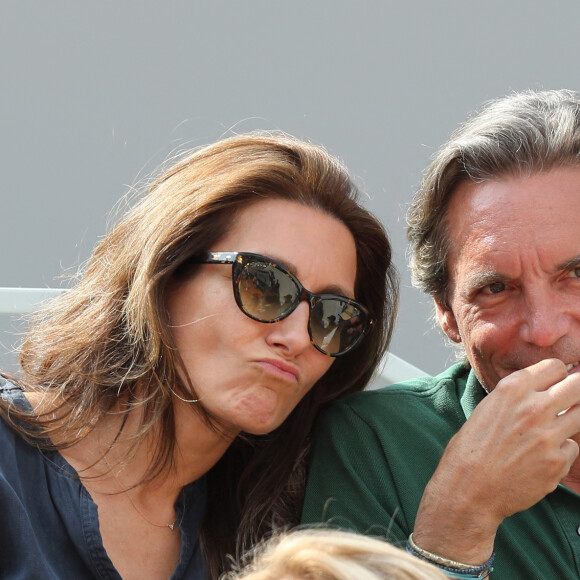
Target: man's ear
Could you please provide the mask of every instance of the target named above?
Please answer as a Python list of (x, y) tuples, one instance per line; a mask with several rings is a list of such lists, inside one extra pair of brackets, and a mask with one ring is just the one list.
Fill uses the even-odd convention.
[(450, 340), (456, 343), (461, 343), (461, 337), (458, 328), (457, 322), (452, 310), (439, 299), (435, 298), (435, 303), (437, 318), (441, 327)]

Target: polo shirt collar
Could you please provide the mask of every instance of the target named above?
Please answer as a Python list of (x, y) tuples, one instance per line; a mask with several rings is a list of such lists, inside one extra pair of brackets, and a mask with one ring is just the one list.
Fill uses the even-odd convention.
[(479, 382), (472, 368), (468, 373), (464, 388), (462, 393), (460, 393), (460, 403), (466, 418), (469, 418), (475, 408), (487, 394), (486, 392)]

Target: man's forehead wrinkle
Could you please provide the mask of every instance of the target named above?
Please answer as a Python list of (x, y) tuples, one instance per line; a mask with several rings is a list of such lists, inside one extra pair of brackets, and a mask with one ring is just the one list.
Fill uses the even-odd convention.
[(457, 255), (461, 253), (467, 242), (481, 248), (490, 247), (502, 248), (503, 233), (509, 233), (513, 226), (514, 217), (507, 211), (503, 212), (498, 216), (496, 207), (477, 207), (471, 200), (463, 206), (459, 201), (456, 205), (454, 218), (450, 226), (451, 253)]

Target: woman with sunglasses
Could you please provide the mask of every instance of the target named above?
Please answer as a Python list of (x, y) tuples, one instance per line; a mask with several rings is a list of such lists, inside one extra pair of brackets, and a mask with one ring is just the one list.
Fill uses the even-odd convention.
[(18, 378), (0, 378), (0, 546), (0, 577), (142, 579), (217, 578), (232, 561), (274, 528), (298, 523), (305, 481), (305, 466), (314, 420), (320, 407), (339, 396), (364, 388), (388, 346), (396, 310), (397, 288), (388, 240), (380, 223), (359, 204), (356, 189), (342, 166), (322, 149), (285, 136), (253, 134), (233, 137), (189, 154), (160, 176), (139, 203), (125, 215), (97, 247), (78, 284), (45, 307), (33, 320), (20, 354), (22, 373)]

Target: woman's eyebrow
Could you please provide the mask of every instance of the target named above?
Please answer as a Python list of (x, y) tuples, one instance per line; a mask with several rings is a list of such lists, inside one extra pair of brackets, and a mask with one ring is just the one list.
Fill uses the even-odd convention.
[[(310, 291), (316, 294), (335, 294), (349, 298), (348, 297), (353, 292), (348, 292), (347, 289), (337, 284), (330, 284), (319, 291), (315, 292), (310, 288), (306, 288)], [(265, 256), (283, 266), (297, 278), (302, 283), (303, 283), (298, 274), (296, 266), (284, 259), (273, 254)]]
[(344, 288), (340, 286), (336, 285), (330, 285), (324, 288), (323, 288), (321, 292), (318, 292), (318, 294), (334, 294), (342, 296), (348, 298), (350, 293)]

